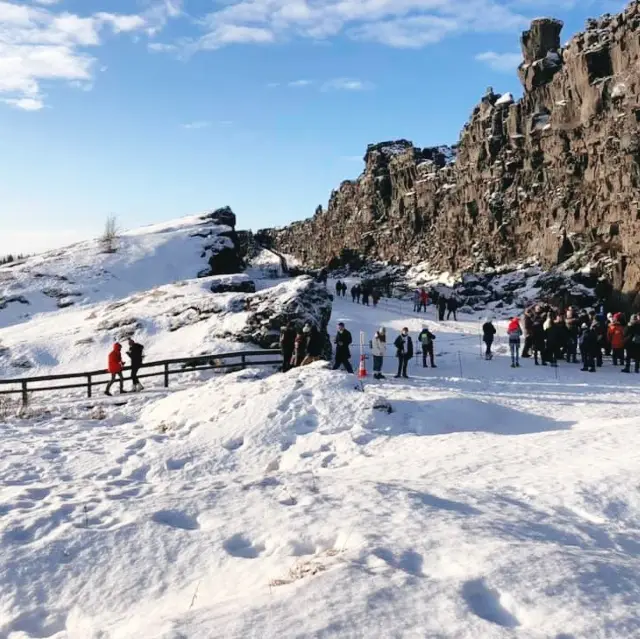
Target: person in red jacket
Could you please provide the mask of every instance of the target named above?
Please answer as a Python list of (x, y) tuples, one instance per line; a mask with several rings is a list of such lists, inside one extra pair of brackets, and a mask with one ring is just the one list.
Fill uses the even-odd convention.
[(613, 361), (613, 365), (624, 364), (625, 362), (625, 343), (624, 328), (616, 318), (609, 326), (607, 334), (608, 340), (612, 350)]
[(111, 375), (111, 379), (107, 385), (105, 392), (105, 395), (111, 396), (111, 387), (116, 380), (116, 378), (119, 378), (120, 390), (120, 394), (125, 393), (124, 386), (123, 370), (124, 364), (121, 353), (122, 347), (120, 343), (115, 343), (112, 350), (109, 354), (108, 359), (108, 371)]

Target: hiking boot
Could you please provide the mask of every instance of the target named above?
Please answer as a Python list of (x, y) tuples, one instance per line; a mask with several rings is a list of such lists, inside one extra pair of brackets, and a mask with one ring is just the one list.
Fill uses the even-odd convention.
[(103, 393), (107, 396), (112, 396), (111, 392), (107, 390)]
[(623, 373), (630, 373), (630, 369), (626, 368), (625, 368), (620, 371)]

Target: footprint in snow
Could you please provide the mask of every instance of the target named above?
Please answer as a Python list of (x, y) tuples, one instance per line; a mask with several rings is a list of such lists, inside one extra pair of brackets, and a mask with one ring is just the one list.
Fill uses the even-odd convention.
[(241, 534), (236, 534), (223, 542), (223, 548), (228, 554), (234, 557), (249, 559), (257, 558), (265, 549), (264, 544), (255, 544), (248, 538)]
[(181, 511), (175, 510), (160, 510), (153, 514), (151, 518), (153, 522), (172, 528), (191, 531), (199, 528), (198, 521)]
[(484, 579), (468, 580), (462, 587), (462, 596), (465, 601), (473, 613), (485, 620), (500, 626), (508, 628), (514, 628), (520, 625), (519, 620), (503, 604), (505, 599), (498, 590), (492, 589), (488, 587)]
[(234, 451), (238, 449), (243, 446), (244, 442), (244, 437), (233, 438), (228, 440), (221, 445), (229, 451)]

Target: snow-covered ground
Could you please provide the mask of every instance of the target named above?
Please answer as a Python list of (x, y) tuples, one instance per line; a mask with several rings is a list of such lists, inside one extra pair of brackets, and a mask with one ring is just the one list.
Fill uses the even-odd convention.
[[(74, 639), (349, 638), (630, 638), (640, 636), (640, 430), (640, 376), (623, 376), (608, 363), (594, 375), (579, 372), (576, 365), (540, 369), (527, 359), (519, 370), (509, 369), (504, 338), (496, 344), (497, 357), (489, 363), (480, 358), (479, 317), (460, 315), (460, 322), (434, 323), (432, 307), (424, 320), (399, 303), (373, 309), (336, 299), (331, 324), (344, 320), (357, 342), (362, 329), (367, 343), (376, 327), (385, 325), (390, 341), (407, 325), (414, 336), (425, 323), (436, 333), (436, 370), (411, 364), (409, 380), (367, 381), (361, 393), (354, 377), (330, 371), (323, 362), (282, 375), (252, 369), (225, 376), (192, 372), (168, 392), (150, 383), (143, 394), (90, 401), (75, 394), (36, 398), (26, 419), (0, 419), (0, 637)], [(77, 326), (71, 310), (58, 314), (58, 327), (43, 320), (24, 341), (60, 334), (60, 323)], [(157, 327), (157, 343), (167, 348), (172, 335)], [(388, 357), (384, 372), (392, 373), (395, 361)]]

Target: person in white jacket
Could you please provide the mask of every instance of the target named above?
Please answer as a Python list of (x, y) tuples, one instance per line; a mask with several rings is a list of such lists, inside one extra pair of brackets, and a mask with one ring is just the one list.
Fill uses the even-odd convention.
[(384, 327), (381, 327), (375, 334), (371, 344), (373, 357), (374, 379), (385, 379), (385, 377), (382, 373), (383, 359), (386, 352), (386, 332)]

